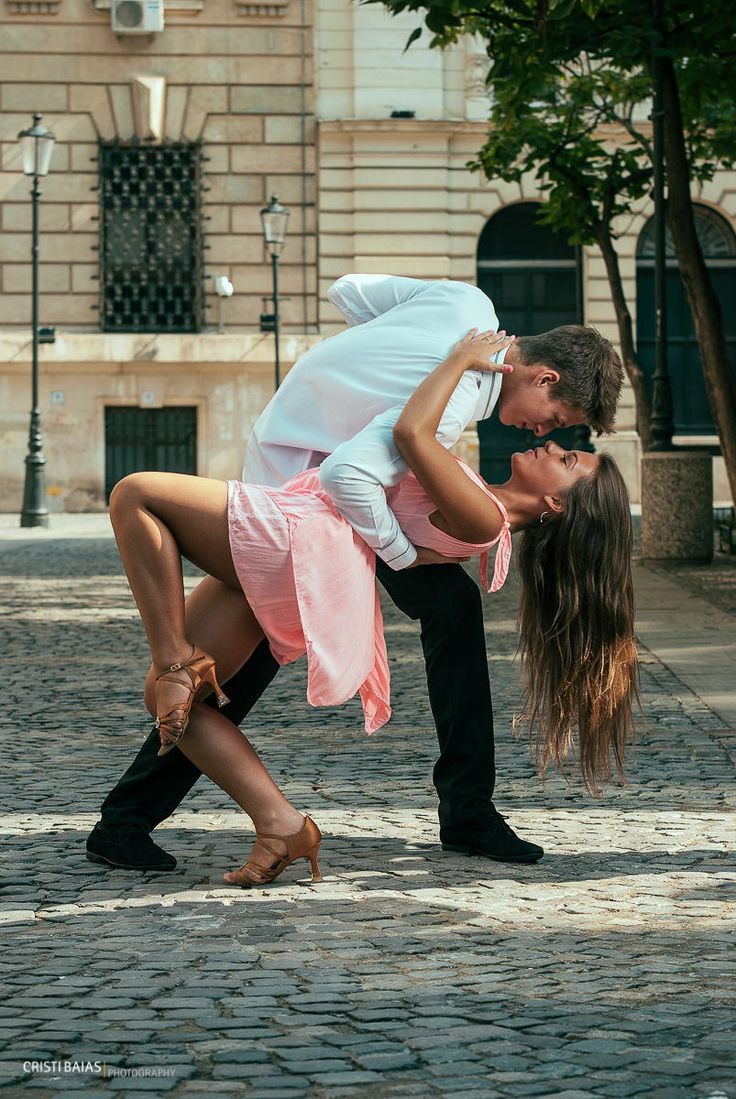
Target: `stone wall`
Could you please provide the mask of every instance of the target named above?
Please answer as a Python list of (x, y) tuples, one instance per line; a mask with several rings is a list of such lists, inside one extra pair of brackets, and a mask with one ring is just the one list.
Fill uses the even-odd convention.
[(413, 111), (422, 119), (464, 118), (466, 110), (465, 83), (465, 59), (468, 46), (464, 43), (444, 51), (429, 50), (427, 32), (404, 53), (404, 47), (411, 32), (421, 21), (420, 15), (408, 12), (392, 18), (380, 5), (363, 6), (338, 0), (317, 0), (315, 12), (315, 83), (318, 99), (317, 114), (320, 119), (387, 119), (393, 111)]
[[(392, 20), (379, 6), (334, 0), (313, 0), (279, 0), (253, 6), (241, 0), (168, 0), (165, 32), (152, 38), (116, 37), (110, 28), (109, 0), (0, 0), (0, 140), (2, 144), (0, 270), (0, 362), (0, 440), (5, 488), (0, 507), (17, 507), (28, 418), (30, 302), (30, 201), (16, 137), (37, 109), (59, 138), (41, 204), (41, 322), (59, 327), (59, 342), (42, 352), (41, 407), (55, 506), (71, 508), (101, 506), (104, 403), (141, 403), (143, 393), (155, 392), (162, 404), (196, 403), (201, 431), (200, 474), (237, 476), (250, 426), (272, 393), (273, 339), (258, 334), (258, 323), (272, 284), (261, 242), (260, 208), (275, 190), (293, 212), (281, 267), (282, 309), (288, 339), (281, 352), (286, 365), (315, 339), (338, 330), (342, 321), (324, 296), (329, 283), (348, 270), (476, 281), (477, 240), (488, 218), (510, 203), (541, 198), (535, 181), (490, 182), (466, 167), (484, 140), (488, 107), (483, 81), (487, 59), (481, 44), (468, 39), (441, 54), (420, 41), (404, 54), (403, 45), (420, 18), (411, 12)], [(163, 81), (162, 137), (203, 140), (208, 161), (206, 269), (232, 278), (236, 294), (223, 305), (226, 336), (134, 338), (120, 345), (94, 334), (98, 326), (96, 141), (101, 138), (144, 136), (152, 118), (150, 81)], [(603, 262), (596, 248), (584, 249), (584, 317), (616, 343), (617, 333)], [(639, 501), (639, 450), (632, 391), (625, 388), (615, 436), (603, 444), (621, 463), (634, 501)], [(618, 243), (626, 292), (636, 322), (636, 243), (651, 209), (644, 203), (634, 216), (621, 223)], [(736, 173), (721, 173), (697, 195), (733, 221), (736, 216)], [(714, 462), (715, 500), (726, 501), (729, 495), (721, 460)], [(473, 462), (475, 452), (469, 434), (460, 447)], [(64, 406), (50, 404), (50, 393), (64, 391)], [(210, 293), (209, 328), (218, 321)], [(395, 110), (414, 117), (390, 118)]]
[[(315, 230), (315, 136), (312, 81), (312, 20), (310, 0), (275, 0), (273, 4), (251, 5), (242, 0), (174, 0), (166, 3), (166, 27), (154, 36), (115, 35), (110, 26), (109, 0), (16, 3), (0, 0), (1, 63), (0, 118), (2, 211), (0, 327), (27, 325), (30, 317), (30, 203), (28, 182), (22, 174), (16, 133), (29, 125), (34, 110), (57, 136), (50, 175), (42, 182), (40, 272), (42, 322), (79, 330), (97, 329), (98, 271), (97, 139), (147, 137), (152, 115), (144, 84), (152, 78), (163, 83), (163, 111), (160, 138), (203, 140), (208, 175), (205, 202), (208, 274), (228, 274), (237, 292), (224, 306), (228, 325), (255, 330), (272, 280), (264, 258), (259, 210), (274, 191), (293, 211), (281, 269), (284, 325), (300, 331), (314, 329), (316, 281)], [(216, 323), (217, 315), (208, 279), (209, 322)]]
[[(320, 225), (320, 315), (322, 332), (337, 331), (342, 320), (324, 296), (331, 281), (345, 271), (380, 272), (428, 278), (452, 278), (475, 284), (477, 241), (488, 219), (510, 203), (540, 199), (535, 181), (526, 177), (517, 184), (489, 181), (466, 167), (482, 142), (487, 123), (467, 120), (401, 119), (321, 121), (319, 191)], [(603, 260), (597, 247), (583, 249), (583, 317), (617, 346), (618, 331)], [(613, 455), (622, 467), (633, 502), (640, 502), (640, 442), (635, 429), (636, 417), (633, 390), (626, 383), (619, 406), (615, 435), (595, 444)], [(650, 204), (643, 204), (635, 216), (621, 221), (617, 243), (625, 290), (636, 331), (636, 252), (639, 236), (652, 212)], [(697, 200), (711, 205), (734, 224), (736, 217), (736, 173), (721, 173), (697, 192)], [(714, 500), (720, 505), (730, 503), (730, 492), (722, 458), (713, 462)], [(675, 441), (716, 442), (715, 437)]]
[[(247, 334), (174, 336), (125, 335), (71, 333), (40, 349), (40, 393), (49, 511), (86, 511), (104, 509), (105, 445), (105, 407), (112, 406), (157, 408), (193, 405), (197, 410), (197, 474), (224, 479), (240, 477), (248, 438), (254, 422), (271, 397), (274, 387), (273, 338)], [(27, 436), (30, 363), (29, 341), (22, 333), (0, 333), (0, 362), (5, 363), (0, 374), (0, 511), (17, 511), (21, 501)], [(282, 340), (283, 372), (319, 338), (286, 334)]]

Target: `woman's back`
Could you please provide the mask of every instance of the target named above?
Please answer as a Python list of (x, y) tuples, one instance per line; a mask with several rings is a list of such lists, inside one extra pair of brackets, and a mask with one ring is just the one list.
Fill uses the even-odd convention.
[[(398, 485), (388, 491), (387, 498), (404, 532), (413, 544), (427, 547), (449, 556), (473, 556), (486, 550), (496, 544), (500, 535), (489, 542), (481, 544), (471, 544), (456, 538), (435, 526), (429, 517), (438, 510), (414, 474), (410, 472)], [(469, 467), (458, 460), (467, 475), (488, 493), (489, 499), (496, 505), (504, 522), (507, 518), (504, 507), (490, 491), (480, 477)]]
[[(488, 542), (480, 544), (467, 543), (441, 530), (429, 520), (437, 508), (413, 473), (409, 472), (399, 484), (387, 491), (387, 499), (403, 530), (413, 543), (450, 556), (473, 556), (481, 553), (496, 544), (500, 535)], [(295, 519), (311, 517), (315, 514), (315, 497), (319, 502), (316, 510), (339, 516), (336, 506), (320, 484), (317, 469), (310, 469), (293, 477), (279, 488), (267, 488), (267, 492), (284, 512)], [(484, 489), (501, 514), (503, 522), (507, 522), (507, 515), (503, 505), (474, 471), (463, 462), (459, 462), (469, 477)]]

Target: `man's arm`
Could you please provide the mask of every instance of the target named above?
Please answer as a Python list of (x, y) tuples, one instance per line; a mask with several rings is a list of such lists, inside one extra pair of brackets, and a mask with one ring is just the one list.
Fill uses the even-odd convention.
[[(400, 570), (415, 564), (417, 551), (402, 530), (386, 498), (386, 489), (396, 485), (409, 470), (393, 439), (393, 428), (404, 406), (395, 406), (377, 417), (352, 439), (342, 444), (320, 466), (320, 482), (343, 516), (382, 560), (394, 570)], [(472, 416), (477, 398), (477, 381), (470, 375), (464, 375), (448, 404), (437, 431), (437, 439), (447, 448), (453, 445)]]
[(369, 321), (426, 290), (432, 283), (411, 278), (378, 274), (349, 274), (342, 276), (331, 285), (327, 292), (328, 299), (340, 312), (348, 325), (352, 327)]

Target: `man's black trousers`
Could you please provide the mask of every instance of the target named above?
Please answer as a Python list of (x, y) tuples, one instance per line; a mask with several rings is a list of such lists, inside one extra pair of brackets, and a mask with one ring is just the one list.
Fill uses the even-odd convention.
[[(480, 592), (475, 583), (459, 565), (426, 566), (395, 572), (378, 560), (377, 576), (398, 608), (410, 618), (420, 622), (430, 702), (437, 729), (440, 752), (432, 777), (439, 796), (440, 825), (461, 824), (488, 810), (495, 782), (493, 720)], [(149, 831), (171, 815), (202, 773), (179, 750), (158, 758), (159, 736), (153, 729), (135, 759), (102, 804), (102, 823), (106, 826), (139, 826)], [(279, 670), (264, 640), (247, 663), (223, 687), (231, 700), (222, 713), (239, 726)]]

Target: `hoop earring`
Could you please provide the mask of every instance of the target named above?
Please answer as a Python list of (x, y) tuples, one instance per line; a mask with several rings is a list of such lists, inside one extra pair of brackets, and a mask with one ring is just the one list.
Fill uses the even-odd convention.
[(545, 517), (549, 514), (546, 510), (541, 515), (539, 520), (540, 524), (544, 522)]

